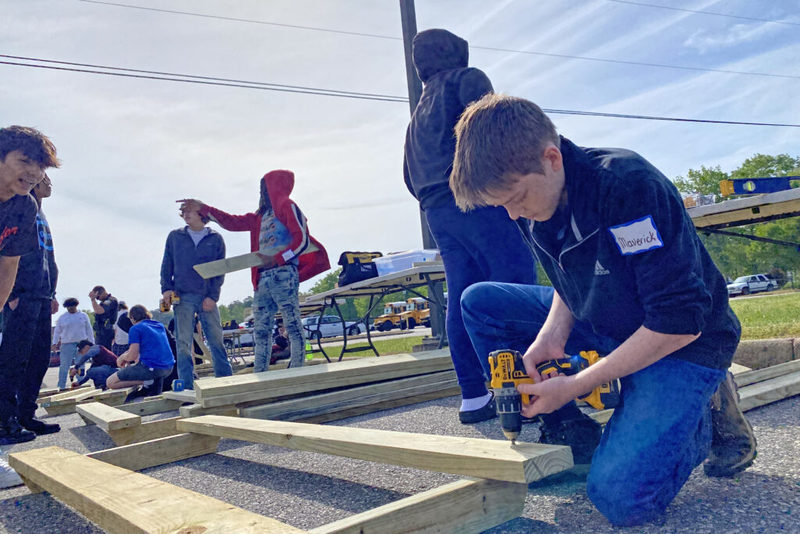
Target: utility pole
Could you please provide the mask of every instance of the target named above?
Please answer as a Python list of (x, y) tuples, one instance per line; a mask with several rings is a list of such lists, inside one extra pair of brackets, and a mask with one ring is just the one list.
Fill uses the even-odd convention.
[[(422, 83), (418, 77), (413, 63), (412, 48), (412, 41), (417, 32), (415, 8), (414, 0), (399, 0), (400, 6), (406, 70), (410, 110), (410, 114), (413, 115), (422, 93)], [(420, 208), (420, 215), (423, 249), (434, 249), (438, 248), (430, 231), (424, 211)], [(431, 323), (432, 337), (446, 340), (445, 324), (440, 313), (431, 313)], [(442, 283), (432, 283), (428, 285), (429, 295), (433, 297), (436, 302), (444, 302)], [(424, 339), (423, 346), (434, 346), (435, 344)]]

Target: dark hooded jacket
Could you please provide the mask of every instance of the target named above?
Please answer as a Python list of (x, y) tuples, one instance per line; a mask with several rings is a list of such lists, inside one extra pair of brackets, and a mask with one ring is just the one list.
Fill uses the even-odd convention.
[[(276, 217), (288, 230), (291, 236), (291, 241), (287, 248), (277, 254), (275, 258), (278, 266), (297, 261), (299, 278), (301, 282), (329, 269), (330, 265), (327, 254), (323, 246), (309, 234), (306, 218), (297, 206), (289, 197), (294, 185), (294, 174), (287, 170), (272, 170), (262, 177), (262, 186), (266, 188), (269, 201)], [(200, 210), (201, 215), (208, 216), (223, 228), (230, 231), (250, 231), (251, 252), (258, 252), (262, 215), (260, 208), (255, 212), (242, 215), (232, 215), (207, 205)], [(258, 286), (258, 268), (254, 267), (251, 272), (254, 289)]]
[(43, 299), (51, 299), (55, 297), (58, 274), (58, 270), (55, 262), (52, 236), (48, 222), (41, 208), (36, 215), (36, 228), (38, 236), (38, 245), (37, 249), (21, 256), (14, 286), (9, 297), (9, 301), (21, 297)]
[(419, 201), (422, 209), (452, 205), (454, 201), (448, 184), (455, 151), (454, 127), (466, 106), (492, 91), (492, 85), (488, 78), (480, 69), (468, 68), (468, 42), (443, 29), (430, 29), (417, 34), (413, 41), (413, 60), (419, 77), (423, 84), (423, 91), (407, 130), (404, 151), (404, 179), (409, 190)]

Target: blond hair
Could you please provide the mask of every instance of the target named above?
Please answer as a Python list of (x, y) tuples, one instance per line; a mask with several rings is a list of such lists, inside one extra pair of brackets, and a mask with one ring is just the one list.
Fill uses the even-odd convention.
[(450, 186), (458, 206), (465, 211), (488, 204), (485, 199), (487, 194), (508, 189), (516, 182), (509, 174), (543, 173), (541, 158), (544, 149), (549, 142), (560, 148), (560, 139), (552, 122), (536, 104), (525, 99), (499, 94), (488, 94), (466, 108), (455, 127), (456, 145), (453, 167), (450, 177)]

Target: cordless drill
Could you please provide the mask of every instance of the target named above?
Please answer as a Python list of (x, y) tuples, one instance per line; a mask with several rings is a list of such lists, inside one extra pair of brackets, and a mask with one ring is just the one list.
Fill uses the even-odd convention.
[[(504, 435), (514, 443), (521, 430), (521, 413), (522, 404), (530, 404), (530, 395), (518, 393), (517, 386), (526, 383), (534, 383), (525, 370), (521, 354), (515, 350), (503, 349), (491, 352), (488, 358), (491, 372), (491, 385), (495, 394), (497, 412)], [(544, 362), (536, 366), (537, 370), (543, 377), (557, 374), (574, 375), (600, 360), (600, 355), (595, 351), (582, 351), (578, 354)], [(610, 383), (605, 383), (595, 388), (589, 393), (579, 398), (598, 410), (615, 407), (619, 401), (619, 389), (616, 380)]]

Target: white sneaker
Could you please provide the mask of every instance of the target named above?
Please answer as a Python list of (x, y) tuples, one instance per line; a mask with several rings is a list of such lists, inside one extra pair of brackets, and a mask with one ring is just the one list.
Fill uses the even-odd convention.
[(0, 458), (0, 489), (6, 489), (24, 484), (22, 480), (15, 470), (11, 468), (5, 459)]

